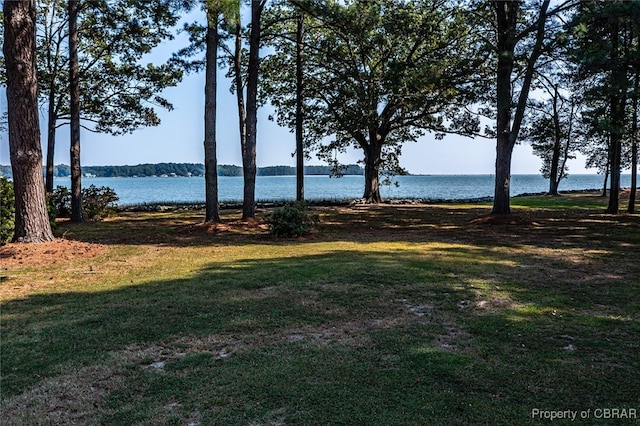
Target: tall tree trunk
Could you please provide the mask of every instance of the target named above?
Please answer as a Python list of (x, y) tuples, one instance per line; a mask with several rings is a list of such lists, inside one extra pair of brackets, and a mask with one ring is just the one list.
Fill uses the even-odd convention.
[(628, 207), (628, 213), (635, 213), (635, 207), (637, 188), (638, 145), (638, 99), (639, 93), (638, 93), (640, 82), (640, 70), (636, 70), (634, 82), (633, 103), (631, 141), (632, 144), (631, 149), (631, 184)]
[(45, 186), (46, 192), (50, 194), (53, 192), (54, 166), (54, 156), (56, 136), (56, 124), (55, 101), (55, 95), (53, 87), (49, 87), (48, 112), (48, 116), (47, 129), (48, 127), (47, 142), (46, 169)]
[(53, 241), (53, 237), (46, 206), (44, 182), (42, 176), (42, 154), (41, 150), (38, 110), (36, 59), (36, 38), (35, 27), (36, 13), (35, 0), (22, 0), (20, 1), (5, 1), (3, 6), (5, 31), (3, 49), (7, 72), (6, 91), (8, 111), (8, 126), (10, 157), (12, 166), (15, 198), (15, 223), (14, 242), (38, 242)]
[(256, 203), (255, 199), (256, 165), (257, 127), (257, 102), (259, 63), (259, 49), (261, 28), (260, 24), (263, 5), (263, 0), (252, 0), (251, 5), (251, 27), (249, 41), (249, 54), (247, 78), (246, 128), (246, 142), (243, 152), (243, 172), (244, 180), (243, 219), (255, 218)]
[(553, 107), (554, 139), (554, 143), (550, 168), (549, 187), (549, 195), (558, 196), (559, 176), (559, 166), (561, 151), (561, 139), (562, 141), (561, 128), (559, 119), (558, 102), (559, 94), (557, 85), (554, 86)]
[(538, 17), (535, 43), (528, 59), (512, 123), (512, 86), (511, 77), (514, 65), (515, 47), (518, 40), (517, 29), (519, 10), (519, 1), (511, 0), (494, 0), (493, 5), (496, 13), (498, 62), (496, 75), (497, 127), (496, 167), (494, 198), (492, 214), (510, 214), (510, 196), (511, 162), (512, 154), (520, 129), (523, 120), (531, 84), (535, 70), (535, 65), (542, 52), (547, 12), (550, 0), (544, 0), (541, 5)]
[(70, 158), (71, 180), (71, 219), (74, 223), (83, 221), (82, 204), (82, 194), (80, 152), (80, 105), (79, 82), (78, 54), (77, 50), (78, 46), (78, 33), (77, 28), (78, 6), (78, 0), (69, 0), (68, 6), (69, 20), (69, 65), (70, 69), (69, 74), (70, 98)]
[(609, 202), (605, 213), (616, 214), (619, 212), (619, 201), (622, 147), (625, 107), (625, 100), (623, 92), (623, 88), (626, 81), (626, 73), (624, 68), (620, 66), (619, 37), (619, 23), (615, 20), (612, 25), (611, 35), (611, 61), (619, 66), (614, 66), (611, 76), (610, 87), (612, 91), (610, 98), (611, 130), (610, 131), (610, 164), (611, 186), (609, 196)]
[(218, 189), (216, 133), (217, 98), (217, 61), (218, 39), (218, 12), (207, 9), (207, 15), (206, 56), (205, 87), (204, 138), (205, 184), (205, 222), (220, 222), (219, 210)]
[(301, 12), (297, 18), (296, 45), (296, 128), (295, 132), (296, 140), (296, 201), (304, 201), (304, 152), (303, 129), (304, 112), (303, 108), (304, 96), (304, 85), (303, 62), (304, 46), (303, 42), (304, 30), (304, 16)]
[(235, 29), (235, 39), (234, 62), (234, 80), (237, 104), (240, 141), (242, 157), (244, 167), (245, 151), (247, 144), (247, 136), (246, 111), (244, 97), (244, 91), (242, 75), (242, 27), (239, 21)]
[(494, 198), (492, 214), (510, 214), (510, 181), (511, 161), (513, 146), (511, 139), (512, 92), (511, 77), (514, 61), (516, 23), (518, 15), (518, 3), (510, 1), (494, 1), (498, 35), (498, 61), (496, 77), (497, 125), (497, 133)]

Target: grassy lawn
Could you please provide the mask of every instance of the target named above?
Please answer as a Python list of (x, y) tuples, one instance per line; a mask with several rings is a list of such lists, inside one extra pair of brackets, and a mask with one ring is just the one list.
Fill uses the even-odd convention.
[(640, 216), (601, 214), (607, 200), (584, 194), (552, 198), (534, 197), (514, 198), (515, 213), (529, 224), (493, 225), (473, 221), (490, 211), (483, 205), (336, 207), (317, 208), (322, 224), (312, 236), (290, 240), (272, 238), (260, 225), (237, 223), (238, 211), (225, 212), (226, 225), (216, 229), (202, 225), (203, 212), (124, 213), (100, 223), (60, 224), (57, 232), (68, 240), (102, 245), (94, 256), (62, 256), (45, 261), (10, 264), (2, 269), (1, 300), (1, 394), (2, 424), (209, 425), (370, 425), (539, 424), (551, 421), (532, 417), (532, 409), (590, 411), (583, 424), (630, 424), (639, 420), (604, 419), (604, 408), (640, 410)]

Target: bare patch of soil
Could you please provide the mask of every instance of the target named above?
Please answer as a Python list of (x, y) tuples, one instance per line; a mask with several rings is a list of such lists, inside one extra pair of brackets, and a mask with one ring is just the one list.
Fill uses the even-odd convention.
[(0, 246), (0, 256), (2, 267), (7, 268), (48, 264), (79, 258), (91, 258), (106, 252), (110, 249), (104, 245), (64, 239), (65, 238), (59, 238), (51, 242), (39, 243), (11, 243)]
[(268, 228), (262, 219), (248, 219), (244, 220), (235, 220), (216, 223), (201, 223), (188, 226), (190, 232), (201, 232), (210, 234), (221, 233), (253, 233), (257, 231), (266, 231)]
[(508, 225), (531, 226), (539, 226), (539, 224), (531, 219), (530, 217), (526, 217), (521, 215), (513, 214), (489, 214), (491, 215), (484, 216), (470, 220), (468, 223), (474, 225)]
[(94, 366), (80, 369), (69, 374), (50, 378), (20, 395), (4, 400), (1, 406), (3, 414), (3, 425), (63, 425), (81, 425), (98, 424), (95, 418), (95, 410), (101, 408), (103, 397), (114, 389), (121, 388), (125, 382), (124, 371), (108, 367)]

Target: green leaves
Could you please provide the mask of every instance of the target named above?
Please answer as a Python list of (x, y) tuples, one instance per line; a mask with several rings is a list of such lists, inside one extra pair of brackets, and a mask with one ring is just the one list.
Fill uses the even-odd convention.
[[(143, 58), (162, 42), (173, 37), (172, 29), (179, 19), (172, 0), (152, 0), (141, 2), (130, 0), (119, 0), (114, 2), (103, 0), (92, 0), (82, 3), (79, 19), (79, 68), (82, 104), (82, 118), (85, 128), (93, 131), (115, 134), (131, 132), (140, 127), (154, 126), (160, 123), (156, 108), (172, 109), (171, 103), (159, 94), (167, 87), (175, 86), (182, 79), (182, 70), (174, 64), (143, 64)], [(66, 8), (63, 0), (44, 0), (39, 3), (38, 26), (38, 74), (41, 97), (47, 102), (54, 121), (67, 119), (69, 111), (66, 89), (68, 82), (66, 43)]]
[[(460, 13), (447, 1), (428, 2), (416, 1), (354, 1), (345, 2), (325, 1), (294, 2), (281, 4), (271, 9), (268, 14), (272, 22), (271, 32), (285, 35), (269, 40), (275, 52), (263, 61), (262, 90), (276, 108), (279, 123), (293, 128), (294, 121), (295, 47), (291, 40), (296, 13), (303, 12), (306, 16), (304, 47), (305, 100), (307, 140), (326, 146), (328, 150), (378, 143), (370, 137), (392, 146), (417, 139), (425, 131), (447, 131), (444, 118), (455, 118), (469, 94), (465, 85), (467, 74), (474, 62), (465, 56), (470, 43)], [(327, 136), (334, 139), (327, 145)], [(463, 133), (471, 130), (463, 127)]]

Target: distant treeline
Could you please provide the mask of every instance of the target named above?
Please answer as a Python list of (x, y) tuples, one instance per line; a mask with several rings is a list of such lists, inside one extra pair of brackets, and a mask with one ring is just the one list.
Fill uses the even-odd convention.
[[(164, 176), (204, 176), (204, 165), (192, 163), (159, 163), (157, 164), (143, 164), (131, 166), (86, 166), (82, 168), (83, 175), (99, 177), (141, 177)], [(270, 166), (268, 167), (258, 167), (257, 176), (288, 176), (297, 174), (294, 166)], [(234, 165), (218, 165), (218, 176), (242, 176), (242, 168)], [(331, 171), (330, 166), (315, 165), (305, 166), (305, 175), (329, 175)], [(364, 175), (364, 170), (356, 164), (341, 166), (341, 173), (347, 175)], [(55, 165), (54, 170), (54, 177), (65, 177), (70, 176), (70, 167), (66, 165)], [(12, 177), (11, 166), (0, 165), (0, 176)]]

